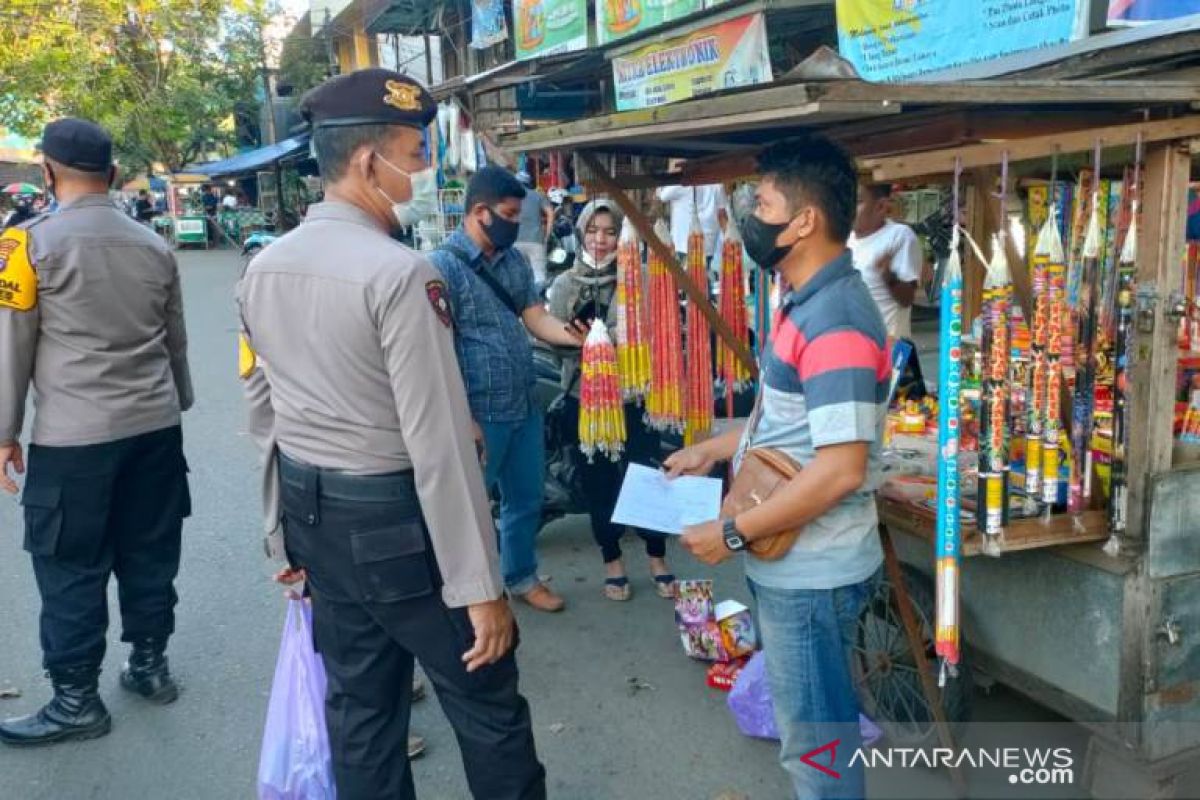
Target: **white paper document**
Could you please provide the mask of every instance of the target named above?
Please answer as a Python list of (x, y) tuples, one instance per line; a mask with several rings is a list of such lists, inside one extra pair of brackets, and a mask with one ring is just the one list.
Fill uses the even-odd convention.
[(632, 526), (677, 535), (682, 534), (684, 527), (718, 519), (721, 501), (722, 481), (714, 478), (683, 476), (669, 480), (664, 473), (656, 469), (638, 464), (629, 464), (612, 518), (614, 524)]

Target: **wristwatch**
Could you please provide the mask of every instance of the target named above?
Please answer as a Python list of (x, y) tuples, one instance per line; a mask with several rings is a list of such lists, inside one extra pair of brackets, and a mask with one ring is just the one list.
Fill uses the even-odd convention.
[(745, 550), (747, 542), (744, 536), (737, 530), (735, 518), (728, 518), (723, 520), (723, 534), (725, 546), (731, 551), (738, 552)]

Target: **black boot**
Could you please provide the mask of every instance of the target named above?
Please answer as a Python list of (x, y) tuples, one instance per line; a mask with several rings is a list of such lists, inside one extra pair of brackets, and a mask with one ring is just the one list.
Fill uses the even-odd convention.
[(98, 693), (98, 669), (88, 667), (54, 672), (51, 676), (54, 693), (52, 700), (36, 713), (0, 723), (0, 742), (15, 746), (34, 746), (63, 741), (97, 738), (111, 732), (111, 718)]
[(134, 641), (129, 659), (120, 676), (120, 683), (123, 688), (157, 704), (164, 705), (176, 700), (180, 690), (169, 672), (167, 659), (164, 654), (166, 641), (156, 639)]

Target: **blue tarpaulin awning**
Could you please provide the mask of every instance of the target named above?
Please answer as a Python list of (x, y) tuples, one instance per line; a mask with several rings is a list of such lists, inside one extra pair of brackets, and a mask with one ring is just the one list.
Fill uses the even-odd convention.
[(273, 164), (278, 161), (307, 150), (311, 134), (305, 133), (265, 147), (241, 153), (223, 160), (190, 165), (181, 171), (186, 174), (198, 174), (213, 177), (219, 177), (241, 173), (251, 172)]

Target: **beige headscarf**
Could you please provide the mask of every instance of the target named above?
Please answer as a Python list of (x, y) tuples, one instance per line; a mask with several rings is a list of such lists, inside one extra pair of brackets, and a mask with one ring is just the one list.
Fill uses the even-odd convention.
[(623, 222), (623, 216), (617, 205), (606, 197), (602, 196), (593, 199), (586, 204), (578, 216), (576, 223), (579, 245), (579, 260), (593, 271), (607, 270), (615, 261), (617, 256), (617, 249), (613, 250), (601, 263), (597, 263), (591, 253), (587, 252), (584, 242), (586, 230), (592, 219), (597, 213), (604, 212), (608, 213), (613, 217), (616, 228), (620, 232)]

